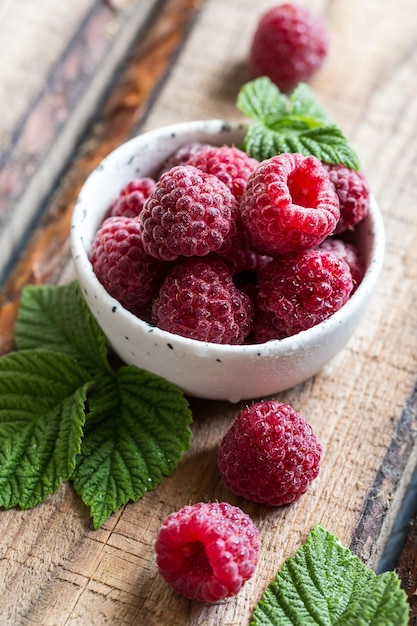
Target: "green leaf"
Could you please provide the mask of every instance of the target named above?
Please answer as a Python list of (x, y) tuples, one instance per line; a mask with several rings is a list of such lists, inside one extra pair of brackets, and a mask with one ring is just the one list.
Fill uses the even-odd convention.
[(66, 354), (90, 372), (109, 370), (107, 359), (107, 347), (105, 337), (88, 308), (82, 296), (78, 282), (74, 281), (66, 285), (60, 286), (46, 285), (28, 286), (23, 289), (21, 302), (16, 325), (16, 345), (19, 350), (30, 349), (42, 349)]
[(245, 84), (238, 94), (237, 107), (254, 121), (248, 127), (244, 141), (244, 149), (253, 157), (261, 161), (282, 153), (300, 153), (306, 156), (312, 155), (324, 162), (332, 164), (342, 164), (351, 169), (359, 169), (358, 157), (340, 129), (334, 124), (310, 87), (304, 83), (300, 83), (293, 92), (290, 98), (284, 94), (266, 77), (261, 77)]
[(76, 456), (80, 450), (85, 417), (84, 408), (88, 386), (88, 374), (64, 354), (30, 350), (7, 355), (0, 359), (0, 506), (10, 508), (17, 505), (25, 509), (35, 506), (59, 488), (62, 482), (70, 477), (74, 469)]
[(181, 458), (182, 452), (189, 447), (191, 440), (191, 414), (183, 394), (173, 385), (161, 378), (132, 366), (123, 366), (114, 375), (103, 376), (93, 389), (89, 402), (91, 414), (86, 423), (84, 440), (73, 477), (73, 486), (90, 510), (95, 529), (101, 526), (108, 517), (121, 506), (131, 500), (136, 501), (159, 484), (164, 475), (171, 475)]
[(277, 130), (268, 128), (260, 123), (255, 123), (249, 126), (244, 142), (244, 149), (252, 156), (261, 161), (282, 153), (293, 153), (297, 152), (306, 156), (311, 155), (315, 156), (323, 162), (336, 164), (340, 163), (351, 169), (358, 169), (359, 165), (358, 158), (339, 129), (335, 126), (322, 126), (307, 130), (303, 128), (300, 122), (287, 118), (282, 120)]
[(393, 571), (378, 575), (368, 568), (335, 537), (318, 524), (309, 534), (306, 543), (298, 549), (292, 558), (287, 559), (273, 581), (268, 587), (254, 611), (251, 626), (404, 626), (408, 625), (409, 609), (405, 592), (401, 589), (398, 577)]
[(290, 104), (288, 112), (289, 116), (296, 116), (301, 119), (310, 120), (314, 120), (314, 125), (318, 125), (319, 123), (327, 125), (333, 123), (325, 107), (320, 103), (312, 89), (305, 83), (299, 83), (292, 93), (290, 99)]
[(267, 77), (260, 77), (243, 85), (238, 94), (237, 99), (237, 107), (250, 118), (256, 121), (260, 121), (268, 126), (287, 113), (289, 103), (287, 96), (281, 93), (278, 87), (273, 84)]

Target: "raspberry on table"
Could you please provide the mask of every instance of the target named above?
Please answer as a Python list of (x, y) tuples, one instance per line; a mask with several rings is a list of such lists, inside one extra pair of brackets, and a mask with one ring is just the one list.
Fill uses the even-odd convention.
[[(348, 300), (353, 288), (353, 282), (351, 272), (345, 260), (327, 250), (313, 249), (298, 253), (275, 258), (265, 267), (260, 276), (257, 304), (258, 309), (266, 314), (275, 331), (278, 339), (290, 336), (307, 329), (321, 322), (340, 309)], [(258, 326), (255, 322), (254, 332)]]
[(362, 280), (365, 272), (365, 263), (358, 246), (350, 242), (347, 242), (340, 238), (336, 237), (329, 237), (320, 244), (317, 248), (331, 252), (344, 260), (348, 265), (351, 272), (353, 283), (353, 288), (351, 294), (355, 291)]
[(300, 82), (307, 82), (322, 65), (327, 55), (329, 46), (329, 36), (327, 26), (321, 17), (306, 7), (291, 3), (284, 3), (273, 7), (261, 16), (254, 34), (249, 54), (249, 67), (254, 77), (267, 76), (284, 92), (289, 92)]
[(247, 180), (249, 176), (259, 164), (257, 160), (251, 157), (245, 152), (233, 146), (214, 146), (201, 152), (189, 161), (189, 164), (194, 166), (205, 172), (215, 175), (226, 184), (236, 198), (240, 199), (246, 186)]
[(156, 326), (163, 330), (182, 336), (206, 342), (225, 344), (241, 344), (251, 331), (252, 315), (253, 308), (249, 297), (235, 286), (228, 265), (220, 260), (208, 257), (203, 259), (194, 258), (177, 262), (167, 275), (153, 304), (152, 313)]
[(126, 309), (137, 315), (142, 315), (149, 307), (158, 290), (169, 264), (160, 261), (149, 255), (144, 251), (139, 223), (136, 219), (124, 217), (109, 217), (104, 221), (95, 234), (90, 255), (90, 260), (97, 278), (111, 296), (118, 300)]
[(181, 257), (203, 256), (213, 252), (227, 252), (233, 245), (231, 240), (236, 233), (235, 218), (237, 214), (237, 201), (226, 185), (218, 177), (206, 173), (190, 165), (179, 165), (172, 168), (161, 176), (152, 192), (146, 201), (139, 217), (142, 229), (142, 237), (145, 250), (154, 257), (162, 260), (173, 261)]
[(201, 503), (186, 506), (168, 516), (158, 533), (155, 548), (159, 573), (172, 587), (177, 592), (188, 598), (204, 602), (215, 602), (237, 594), (245, 582), (251, 578), (257, 565), (259, 551), (258, 530), (250, 518), (239, 508), (223, 502), (215, 502)]
[(335, 229), (336, 234), (353, 229), (368, 214), (370, 202), (370, 190), (365, 176), (360, 172), (351, 169), (342, 164), (335, 165), (329, 164), (324, 164), (328, 172), (331, 181), (339, 198), (340, 210), (340, 218)]
[(340, 217), (339, 200), (326, 169), (315, 156), (306, 156), (296, 153), (283, 153), (262, 162), (250, 176), (240, 204), (241, 218), (245, 234), (250, 244), (260, 253), (272, 256), (300, 251), (315, 247), (333, 232)]
[(247, 407), (240, 412), (221, 442), (218, 454), (218, 465), (225, 484), (233, 493), (259, 503), (275, 506), (279, 506), (293, 502), (306, 492), (309, 486), (319, 473), (322, 448), (311, 427), (302, 416), (289, 405), (275, 400), (257, 402)]
[(143, 207), (145, 201), (156, 185), (155, 179), (148, 177), (131, 180), (122, 190), (110, 208), (108, 215), (110, 217), (122, 216), (131, 218), (138, 217)]

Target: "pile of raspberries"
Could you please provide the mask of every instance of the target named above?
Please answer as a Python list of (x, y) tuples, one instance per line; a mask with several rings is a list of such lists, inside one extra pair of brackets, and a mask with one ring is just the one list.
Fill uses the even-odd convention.
[(196, 340), (224, 344), (261, 343), (294, 335), (315, 325), (330, 316), (344, 305), (363, 277), (364, 263), (356, 246), (346, 237), (368, 213), (370, 197), (368, 185), (363, 174), (341, 165), (326, 165), (313, 156), (287, 152), (259, 162), (235, 146), (217, 146), (200, 143), (190, 143), (181, 147), (162, 165), (159, 177), (134, 180), (124, 187), (109, 209), (94, 238), (90, 258), (95, 274), (108, 292), (133, 314), (166, 331)]

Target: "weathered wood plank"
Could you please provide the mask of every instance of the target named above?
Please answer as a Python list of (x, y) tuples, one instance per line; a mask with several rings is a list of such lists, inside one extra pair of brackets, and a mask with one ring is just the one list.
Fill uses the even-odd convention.
[[(141, 37), (153, 11), (162, 4), (162, 0), (131, 1), (123, 11), (116, 11), (101, 0), (78, 0), (64, 10), (57, 2), (35, 10), (32, 3), (7, 3), (1, 14), (7, 18), (3, 26), (6, 42), (12, 37), (18, 49), (11, 48), (0, 77), (3, 89), (0, 94), (3, 113), (0, 131), (0, 283), (4, 280), (5, 273), (18, 251), (20, 240), (30, 231), (38, 216), (42, 206), (100, 102), (119, 64), (128, 51), (135, 38)], [(19, 77), (11, 81), (7, 72), (10, 63), (10, 71)], [(44, 45), (51, 40), (51, 47)]]
[[(34, 511), (4, 511), (0, 516), (1, 579), (0, 615), (11, 624), (107, 624), (237, 625), (248, 623), (254, 605), (284, 559), (298, 547), (313, 524), (321, 523), (372, 566), (376, 565), (415, 465), (416, 435), (415, 389), (417, 366), (417, 312), (414, 305), (417, 294), (417, 225), (414, 212), (417, 111), (415, 76), (417, 57), (415, 46), (416, 26), (411, 19), (413, 0), (401, 0), (394, 6), (374, 0), (340, 0), (336, 3), (315, 2), (313, 6), (328, 18), (334, 47), (326, 65), (313, 82), (317, 92), (356, 147), (369, 180), (383, 212), (387, 233), (387, 256), (381, 280), (364, 321), (345, 349), (319, 375), (277, 396), (302, 412), (313, 426), (325, 450), (321, 474), (306, 495), (294, 505), (273, 511), (233, 497), (222, 484), (215, 462), (218, 443), (241, 405), (192, 400), (194, 440), (177, 471), (142, 501), (122, 508), (98, 531), (92, 531), (84, 508), (67, 485)], [(156, 28), (140, 50), (140, 62), (129, 64), (122, 87), (100, 112), (100, 119), (62, 179), (43, 221), (6, 284), (0, 314), (0, 333), (5, 351), (12, 345), (12, 326), (21, 287), (28, 282), (56, 282), (73, 276), (67, 248), (68, 225), (75, 196), (86, 175), (105, 153), (133, 132), (185, 119), (216, 117), (239, 119), (233, 100), (241, 83), (247, 78), (245, 59), (256, 16), (270, 3), (262, 0), (255, 7), (250, 0), (206, 0), (172, 70), (162, 83), (152, 77), (162, 75), (184, 29), (175, 20), (183, 14), (177, 10), (156, 21)], [(260, 528), (262, 549), (258, 572), (235, 599), (210, 606), (189, 602), (171, 592), (157, 574), (153, 549), (156, 531), (166, 515), (187, 502), (224, 498), (247, 511)], [(144, 97), (138, 97), (136, 79), (147, 76)], [(192, 14), (194, 3), (169, 2), (171, 9), (181, 6)], [(175, 24), (168, 37), (160, 36), (167, 24)]]
[(402, 582), (402, 585), (406, 592), (410, 603), (410, 626), (416, 626), (417, 622), (417, 518), (414, 518), (410, 524), (408, 535), (397, 566), (397, 570)]

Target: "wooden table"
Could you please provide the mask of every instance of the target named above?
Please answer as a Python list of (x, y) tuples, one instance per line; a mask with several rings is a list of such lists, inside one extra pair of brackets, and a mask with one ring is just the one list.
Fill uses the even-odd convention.
[[(272, 511), (232, 497), (222, 484), (215, 462), (219, 440), (242, 405), (190, 399), (193, 416), (193, 443), (174, 475), (139, 502), (128, 504), (94, 532), (87, 512), (68, 484), (33, 511), (12, 510), (0, 512), (0, 623), (6, 626), (177, 625), (241, 626), (248, 623), (255, 604), (285, 558), (293, 554), (314, 524), (321, 523), (371, 567), (376, 568), (416, 466), (417, 292), (417, 218), (415, 214), (417, 145), (417, 25), (415, 0), (390, 3), (379, 0), (317, 0), (308, 4), (326, 17), (332, 36), (330, 55), (311, 86), (359, 153), (362, 165), (384, 216), (387, 238), (386, 259), (380, 282), (363, 322), (344, 350), (316, 376), (276, 397), (293, 405), (310, 421), (325, 450), (320, 477), (296, 504)], [(22, 10), (18, 21), (7, 0), (2, 0), (0, 12), (9, 17), (8, 29), (27, 27), (35, 54), (53, 25), (60, 33), (60, 38), (51, 42), (49, 53), (35, 64), (38, 70), (32, 85), (15, 85), (22, 111), (10, 111), (1, 146), (0, 267), (4, 277), (0, 303), (0, 352), (13, 350), (13, 326), (22, 287), (27, 283), (66, 282), (74, 277), (68, 246), (69, 222), (78, 191), (88, 174), (111, 149), (135, 133), (182, 120), (217, 118), (243, 120), (234, 103), (238, 89), (249, 77), (245, 60), (258, 15), (272, 4), (266, 0), (185, 0), (108, 2), (77, 0), (71, 15), (47, 1), (34, 17)], [(228, 500), (249, 512), (260, 530), (262, 548), (257, 573), (236, 598), (210, 606), (191, 602), (173, 593), (157, 574), (153, 546), (158, 528), (168, 514), (186, 503), (209, 499)], [(417, 623), (415, 608), (415, 528), (412, 524), (408, 543), (397, 565), (410, 597), (413, 624)], [(3, 108), (10, 105), (10, 89), (1, 91)]]

